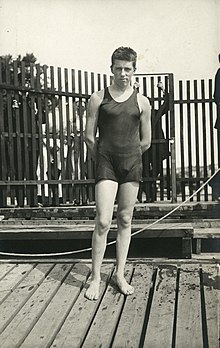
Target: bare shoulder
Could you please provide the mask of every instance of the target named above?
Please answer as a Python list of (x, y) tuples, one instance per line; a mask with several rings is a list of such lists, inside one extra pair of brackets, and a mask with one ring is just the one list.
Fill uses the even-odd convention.
[(101, 103), (103, 99), (104, 95), (104, 89), (93, 93), (90, 98), (90, 103), (94, 105), (95, 106), (99, 106)]
[(138, 104), (141, 112), (145, 111), (146, 112), (150, 111), (151, 108), (150, 103), (148, 98), (143, 95), (139, 93), (137, 95)]
[(104, 95), (104, 90), (99, 90), (101, 91), (94, 92), (91, 96), (89, 100), (88, 107), (87, 118), (89, 119), (93, 118), (97, 119), (100, 105), (101, 105)]

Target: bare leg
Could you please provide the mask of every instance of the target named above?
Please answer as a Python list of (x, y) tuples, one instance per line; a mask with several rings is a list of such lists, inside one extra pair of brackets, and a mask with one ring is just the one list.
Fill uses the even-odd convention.
[(126, 282), (124, 275), (124, 271), (128, 252), (131, 238), (131, 222), (133, 214), (133, 211), (137, 196), (139, 187), (139, 183), (135, 182), (128, 182), (120, 186), (118, 194), (118, 216), (117, 214), (118, 229), (116, 249), (116, 255), (117, 263), (115, 275), (116, 281), (117, 284), (123, 294), (128, 295), (132, 294), (134, 292), (134, 288)]
[(92, 279), (90, 285), (85, 294), (86, 297), (91, 300), (97, 300), (99, 295), (100, 275), (101, 270), (101, 266), (103, 259), (106, 247), (107, 234), (111, 225), (112, 218), (115, 199), (118, 187), (118, 183), (113, 181), (107, 180), (102, 180), (96, 184), (95, 192), (96, 204), (96, 223), (95, 228), (92, 239)]

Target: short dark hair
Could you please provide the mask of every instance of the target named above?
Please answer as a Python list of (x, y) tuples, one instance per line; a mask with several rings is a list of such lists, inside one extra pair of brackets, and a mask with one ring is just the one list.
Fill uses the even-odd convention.
[(111, 64), (113, 65), (116, 59), (117, 60), (123, 60), (128, 61), (133, 63), (133, 66), (135, 70), (136, 68), (137, 54), (133, 49), (129, 47), (124, 47), (122, 46), (118, 48), (113, 52), (111, 59)]

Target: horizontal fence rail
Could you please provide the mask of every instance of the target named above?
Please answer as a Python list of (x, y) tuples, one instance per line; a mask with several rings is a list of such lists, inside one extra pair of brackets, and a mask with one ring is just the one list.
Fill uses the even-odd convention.
[[(95, 165), (85, 144), (84, 135), (88, 100), (93, 92), (104, 88), (110, 84), (111, 80), (110, 76), (67, 69), (63, 69), (16, 61), (10, 63), (5, 59), (1, 59), (0, 68), (0, 207), (29, 205), (27, 206), (70, 204), (85, 205), (94, 203)], [(204, 81), (199, 85), (198, 81), (194, 81), (193, 88), (188, 80), (185, 85), (181, 80), (178, 87), (179, 97), (174, 100), (174, 87), (173, 74), (148, 74), (134, 75), (134, 88), (138, 88), (140, 92), (149, 98), (152, 109), (152, 146), (143, 156), (143, 181), (140, 187), (138, 198), (139, 202), (148, 201), (167, 200), (176, 201), (179, 197), (184, 200), (186, 196), (192, 193), (216, 168), (216, 137), (213, 127), (215, 112), (212, 97), (212, 81), (210, 80), (207, 88)], [(209, 193), (207, 188), (203, 197), (200, 193), (196, 196), (197, 201), (209, 199)]]

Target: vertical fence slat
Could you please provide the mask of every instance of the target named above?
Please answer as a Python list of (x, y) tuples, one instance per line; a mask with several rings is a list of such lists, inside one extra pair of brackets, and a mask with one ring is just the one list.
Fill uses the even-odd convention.
[[(152, 160), (151, 179), (152, 181), (150, 186), (152, 191), (150, 193), (155, 201), (157, 200), (156, 193), (156, 189), (157, 171), (157, 161), (156, 146), (152, 146)], [(155, 78), (153, 75), (150, 79), (151, 83), (151, 91), (152, 109), (152, 118), (156, 117), (155, 116), (155, 105), (154, 100), (155, 96), (154, 95), (154, 90)], [(156, 139), (155, 131), (156, 131), (155, 127), (153, 127), (152, 132), (152, 140)]]
[[(170, 161), (170, 151), (169, 147), (170, 137), (170, 117), (174, 117), (173, 116), (171, 113), (169, 116), (171, 104), (172, 103), (173, 105), (173, 100), (172, 98), (172, 102), (169, 98), (169, 107), (168, 105), (169, 114), (168, 111), (165, 115), (165, 138), (168, 143), (167, 145), (165, 144), (168, 148), (169, 152), (169, 156), (165, 159), (166, 166), (165, 164), (166, 185), (167, 189), (167, 199), (170, 200), (171, 196), (171, 184)], [(170, 77), (170, 75), (166, 76), (165, 77), (165, 93), (169, 92), (169, 96), (172, 89), (170, 85), (174, 82), (173, 81)], [(174, 114), (174, 109), (171, 110)], [(172, 94), (172, 96), (173, 99), (173, 95)], [(176, 186), (176, 181), (175, 184)]]
[[(199, 131), (198, 112), (198, 104), (196, 101), (194, 105), (195, 119), (195, 125), (194, 129), (195, 135), (195, 154), (196, 172), (196, 178), (199, 178), (200, 176), (200, 166), (199, 149), (199, 145), (198, 147), (199, 141)], [(198, 98), (198, 89), (197, 80), (194, 80), (194, 99), (197, 100)], [(196, 189), (197, 191), (200, 186), (200, 181), (197, 180), (196, 183)], [(200, 200), (200, 192), (198, 192), (197, 195), (197, 199)]]
[[(83, 113), (84, 113), (82, 104), (82, 100), (80, 97), (79, 102), (78, 115), (79, 119), (80, 131), (79, 135), (80, 147), (80, 179), (84, 179), (85, 177), (85, 162), (84, 157), (85, 159), (84, 149), (85, 151), (84, 144), (84, 133), (83, 128), (84, 130)], [(81, 197), (83, 204), (86, 204), (87, 199), (86, 198), (86, 190), (85, 185), (81, 185), (80, 189), (81, 191)], [(78, 78), (79, 90), (79, 94), (82, 94), (82, 73), (83, 72), (79, 71)]]
[[(211, 102), (209, 102), (210, 123), (210, 153), (211, 151), (210, 157), (211, 161), (210, 165), (210, 169), (209, 174), (212, 175), (215, 171), (215, 155), (214, 138), (214, 130), (213, 113), (213, 103)], [(209, 79), (209, 100), (212, 100), (213, 92), (212, 85), (212, 81), (213, 80)], [(212, 192), (212, 199), (214, 199), (214, 196)]]
[[(52, 97), (52, 150), (51, 148), (52, 155), (51, 176), (50, 180), (57, 180), (58, 176), (59, 176), (58, 167), (58, 163), (57, 152), (58, 148), (57, 139), (57, 132), (58, 128), (56, 116), (56, 100), (54, 94)], [(52, 185), (49, 185), (49, 192), (50, 190), (49, 200), (50, 202), (50, 195), (52, 194), (53, 199), (52, 200), (52, 204), (58, 205), (59, 203), (59, 198), (58, 185), (53, 183)], [(50, 66), (51, 85), (51, 89), (54, 90), (55, 86), (54, 67)]]
[[(24, 116), (24, 112), (23, 107), (20, 103), (19, 96), (16, 89), (13, 96), (13, 104), (14, 100), (18, 101), (18, 108), (13, 108), (12, 113), (13, 122), (14, 142), (14, 146), (15, 166), (16, 180), (20, 181), (24, 180), (25, 164), (23, 160), (24, 144), (23, 132), (22, 128), (22, 119)], [(20, 185), (15, 187), (17, 203), (20, 206), (24, 206), (24, 196), (25, 198), (24, 186)], [(13, 80), (15, 87), (18, 87), (18, 72), (17, 63), (16, 60), (13, 64)]]
[[(51, 180), (52, 173), (51, 172), (51, 159), (52, 155), (51, 151), (52, 141), (51, 135), (52, 129), (51, 121), (52, 101), (52, 95), (49, 97), (51, 98), (49, 101), (48, 94), (45, 94), (44, 98), (45, 120), (45, 124), (44, 145), (43, 143), (44, 149), (44, 153), (46, 156), (46, 160), (44, 156), (44, 180)], [(45, 188), (45, 196), (46, 197), (42, 196), (42, 203), (45, 205), (50, 205), (51, 203), (51, 185), (46, 184), (48, 185)], [(44, 70), (44, 88), (47, 92), (48, 86), (47, 68), (45, 65)], [(52, 91), (51, 80), (51, 76), (50, 78), (50, 87)], [(50, 76), (51, 74), (51, 67), (50, 69)], [(46, 148), (45, 150), (45, 146), (46, 144)]]
[[(207, 141), (206, 122), (206, 117), (205, 102), (203, 101), (202, 103), (202, 124), (203, 142), (203, 160), (204, 176), (204, 180), (206, 180), (208, 175), (207, 172)], [(201, 94), (202, 100), (204, 100), (205, 100), (205, 85), (204, 80), (201, 80)], [(205, 199), (207, 202), (208, 198), (208, 193), (207, 186), (205, 186), (204, 191), (205, 195)]]
[[(57, 141), (59, 140), (58, 144), (59, 150), (57, 151), (58, 163), (58, 168), (57, 173), (58, 171), (57, 178), (61, 178), (61, 181), (65, 179), (65, 169), (66, 153), (64, 153), (65, 142), (64, 139), (64, 131), (65, 125), (64, 127), (63, 107), (63, 102), (62, 97), (59, 97), (58, 104), (58, 118), (59, 116), (58, 123), (58, 128), (57, 137), (58, 137)], [(61, 68), (58, 68), (58, 92), (62, 92), (62, 79)], [(61, 193), (60, 191), (61, 197), (58, 198), (62, 199), (63, 204), (64, 203), (66, 202), (66, 192), (65, 188), (63, 191), (63, 185), (61, 185)], [(59, 171), (61, 171), (60, 175), (59, 176)]]
[[(185, 200), (186, 196), (185, 187), (185, 181), (183, 180), (185, 177), (185, 164), (184, 139), (184, 132), (183, 117), (184, 113), (183, 111), (184, 107), (182, 103), (179, 104), (180, 123), (180, 159), (181, 165), (180, 178), (182, 199)], [(182, 101), (183, 99), (183, 85), (182, 81), (179, 81), (179, 100)]]
[[(72, 181), (73, 167), (73, 161), (72, 163), (74, 149), (73, 148), (74, 141), (73, 132), (73, 120), (72, 116), (70, 119), (70, 104), (74, 103), (75, 98), (71, 99), (67, 96), (65, 97), (66, 109), (66, 130), (65, 134), (66, 138), (66, 142), (67, 150), (65, 168), (65, 179), (71, 179)], [(66, 198), (67, 199), (63, 202), (66, 203), (66, 200), (72, 203), (73, 201), (73, 186), (74, 185), (71, 184), (67, 185), (63, 185), (63, 189), (65, 192)], [(69, 90), (68, 70), (66, 69), (64, 70), (65, 84), (65, 92), (68, 92)]]
[(176, 202), (177, 201), (176, 182), (176, 152), (175, 133), (175, 127), (174, 108), (174, 102), (173, 104), (174, 98), (174, 79), (173, 74), (169, 74), (169, 100), (170, 120), (170, 137), (174, 140), (171, 145), (171, 167), (172, 187), (172, 202)]
[[(12, 181), (16, 179), (15, 176), (15, 162), (14, 149), (13, 124), (12, 105), (11, 91), (7, 91), (6, 98), (7, 98), (6, 105), (7, 114), (6, 116), (7, 120), (8, 132), (8, 152), (9, 162), (8, 160), (9, 168), (9, 177)], [(6, 84), (10, 84), (10, 68), (8, 62), (6, 62), (6, 69), (5, 67), (6, 73)], [(12, 187), (10, 187), (11, 195), (11, 203), (14, 204), (15, 202), (15, 189), (12, 185)]]
[[(4, 99), (3, 95), (7, 92), (4, 89), (0, 90), (0, 115), (2, 115), (2, 117), (0, 117), (0, 155), (1, 153), (0, 162), (1, 163), (0, 170), (0, 180), (6, 181), (8, 178), (8, 168), (7, 147), (6, 133), (5, 124), (5, 119), (6, 117), (4, 107)], [(7, 186), (2, 185), (1, 187), (0, 185), (0, 207), (6, 207), (7, 205)], [(3, 81), (3, 63), (4, 63), (2, 59), (0, 59), (0, 82), (2, 85)]]
[[(88, 156), (88, 151), (87, 146), (85, 143), (85, 134), (86, 119), (83, 114), (83, 138), (84, 148), (85, 172), (85, 178), (89, 179), (91, 177), (92, 169), (92, 158), (91, 160)], [(87, 203), (87, 199), (89, 201), (94, 201), (93, 190), (91, 184), (88, 184), (87, 187), (87, 196), (88, 196), (85, 203)], [(88, 74), (86, 71), (84, 75), (85, 83), (85, 94), (89, 94), (89, 87)], [(107, 86), (107, 77), (105, 74), (103, 78), (105, 87)], [(88, 114), (87, 113), (87, 101), (85, 101), (85, 108), (84, 113)]]
[[(44, 180), (44, 170), (43, 149), (44, 145), (43, 130), (43, 125), (45, 121), (44, 119), (43, 112), (44, 103), (43, 102), (42, 97), (39, 93), (37, 96), (37, 109), (38, 139), (38, 143), (37, 164), (37, 168), (36, 173), (38, 176), (38, 171), (40, 172), (39, 175), (40, 180)], [(38, 193), (37, 191), (38, 199), (39, 203), (45, 202), (45, 186), (40, 184), (40, 188), (38, 185)], [(37, 67), (36, 85), (38, 90), (42, 89), (41, 88), (41, 84), (40, 80), (41, 74), (41, 69), (39, 65)], [(42, 73), (46, 72), (44, 75), (44, 79), (47, 83), (47, 71), (44, 66), (43, 69)]]
[[(29, 145), (28, 143), (28, 147), (29, 165), (30, 165), (29, 172), (29, 176), (30, 180), (36, 180), (37, 158), (37, 152), (38, 142), (36, 138), (37, 129), (36, 114), (36, 96), (32, 94), (30, 96), (30, 111), (31, 123), (30, 127), (31, 131), (31, 141)], [(27, 185), (27, 194), (28, 204), (32, 206), (36, 206), (37, 204), (37, 188), (35, 184), (33, 185)], [(31, 88), (36, 88), (36, 78), (34, 74), (34, 65), (32, 62), (30, 65), (30, 76)], [(29, 117), (28, 113), (26, 116)]]
[[(159, 183), (160, 191), (160, 200), (164, 200), (164, 175), (163, 166), (163, 162), (162, 160), (159, 164), (159, 169), (158, 167), (159, 172), (157, 175), (159, 174), (159, 179), (160, 179)], [(160, 110), (162, 103), (163, 95), (162, 97), (161, 89), (158, 89), (158, 111)], [(157, 126), (157, 128), (162, 130), (162, 118), (160, 118), (164, 115), (161, 115), (161, 116), (158, 121)], [(156, 156), (159, 160), (161, 155), (160, 154), (161, 144), (159, 144), (159, 145), (156, 152)], [(158, 76), (157, 79), (157, 87), (161, 80), (161, 76)], [(163, 145), (165, 148), (165, 143), (162, 143), (162, 147)]]
[[(193, 192), (193, 184), (191, 180), (192, 178), (192, 137), (191, 139), (192, 134), (191, 117), (192, 117), (191, 110), (191, 102), (190, 104), (191, 94), (190, 81), (187, 81), (186, 83), (187, 93), (186, 97), (187, 105), (187, 131), (188, 149), (188, 174), (189, 182), (188, 180), (189, 192), (190, 196)], [(193, 199), (192, 197), (191, 202)]]

